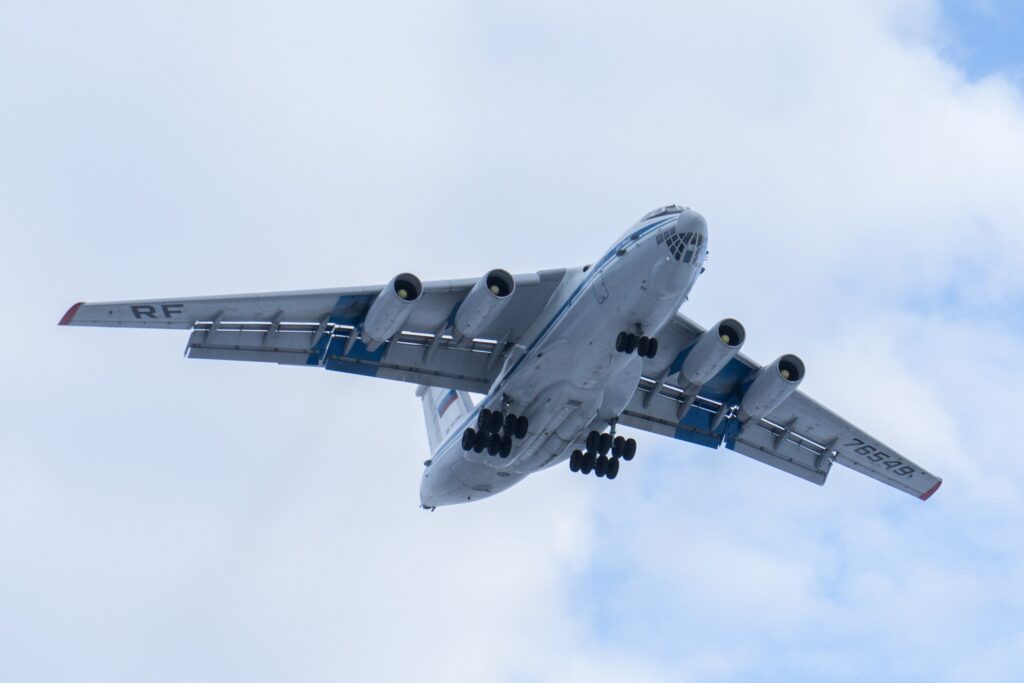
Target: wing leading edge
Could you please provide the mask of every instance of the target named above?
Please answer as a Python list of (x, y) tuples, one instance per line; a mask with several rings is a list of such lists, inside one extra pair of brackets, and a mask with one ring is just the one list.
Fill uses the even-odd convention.
[(744, 425), (730, 417), (760, 366), (740, 354), (702, 388), (697, 399), (689, 409), (682, 389), (672, 381), (695, 342), (705, 330), (681, 314), (674, 319), (659, 336), (662, 348), (682, 349), (675, 357), (662, 357), (644, 362), (644, 377), (620, 421), (627, 425), (713, 448), (722, 446), (822, 486), (835, 462), (924, 500), (930, 498), (941, 485), (940, 479), (799, 391), (794, 393), (765, 418)]

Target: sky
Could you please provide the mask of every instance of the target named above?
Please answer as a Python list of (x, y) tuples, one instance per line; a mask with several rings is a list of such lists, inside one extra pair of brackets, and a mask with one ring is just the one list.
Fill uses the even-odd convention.
[[(0, 4), (0, 275), (9, 330), (0, 345), (0, 681), (744, 681), (1017, 681), (1024, 652), (1024, 481), (1016, 410), (1024, 377), (1024, 17), (1014, 3), (932, 1), (654, 3), (516, 2), (482, 3), (42, 2)], [(743, 457), (638, 433), (639, 456), (612, 482), (549, 469), (491, 500), (429, 512), (416, 508), (427, 439), (413, 386), (309, 369), (183, 360), (186, 333), (56, 327), (71, 303), (372, 284), (409, 269), (425, 280), (476, 276), (495, 266), (519, 273), (589, 263), (643, 213), (670, 202), (692, 206), (708, 219), (711, 260), (684, 311), (704, 325), (731, 315), (745, 323), (748, 355), (763, 361), (795, 351), (808, 365), (803, 390), (945, 479), (927, 504), (839, 467), (821, 489)]]

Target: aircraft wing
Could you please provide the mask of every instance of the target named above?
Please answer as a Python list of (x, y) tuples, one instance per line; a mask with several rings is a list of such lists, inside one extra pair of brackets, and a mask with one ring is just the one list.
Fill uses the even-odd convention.
[(702, 388), (693, 406), (680, 416), (685, 398), (680, 387), (674, 382), (685, 358), (704, 329), (681, 314), (676, 317), (658, 336), (661, 349), (682, 349), (674, 356), (664, 353), (645, 361), (641, 383), (620, 420), (621, 424), (714, 448), (721, 445), (806, 480), (823, 485), (834, 461), (888, 485), (926, 500), (940, 487), (941, 480), (798, 390), (765, 418), (744, 426), (728, 418), (760, 366), (741, 354)]
[(508, 346), (516, 342), (541, 313), (567, 271), (563, 269), (513, 276), (515, 288), (507, 305), (473, 339), (457, 344), (450, 334), (455, 311), (478, 280), (423, 282), (423, 293), (394, 340), (371, 351), (359, 338), (360, 326), (382, 286), (206, 297), (76, 304), (62, 317), (61, 325), (171, 329), (192, 329), (185, 354), (190, 358), (250, 361), (321, 367), (331, 370), (461, 390), (486, 393), (500, 370), (499, 360)]

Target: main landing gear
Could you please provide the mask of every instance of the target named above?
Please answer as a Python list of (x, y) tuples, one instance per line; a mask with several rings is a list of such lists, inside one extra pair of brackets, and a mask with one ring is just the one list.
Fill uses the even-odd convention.
[(654, 358), (658, 350), (658, 342), (657, 338), (644, 336), (639, 336), (631, 332), (623, 331), (617, 337), (615, 344), (616, 351), (629, 354), (635, 351), (642, 357), (649, 358)]
[(620, 460), (631, 461), (636, 454), (636, 442), (632, 439), (626, 439), (621, 436), (614, 436), (614, 425), (612, 433), (600, 433), (596, 430), (589, 433), (586, 440), (586, 451), (574, 450), (569, 461), (569, 467), (572, 472), (580, 472), (586, 475), (592, 472), (598, 477), (604, 477), (608, 479), (615, 479), (619, 471)]
[(529, 424), (527, 417), (486, 409), (482, 409), (479, 414), (476, 428), (470, 427), (463, 432), (462, 439), (462, 448), (467, 451), (472, 450), (480, 454), (485, 450), (491, 455), (506, 458), (510, 455), (514, 439), (522, 439), (527, 435)]

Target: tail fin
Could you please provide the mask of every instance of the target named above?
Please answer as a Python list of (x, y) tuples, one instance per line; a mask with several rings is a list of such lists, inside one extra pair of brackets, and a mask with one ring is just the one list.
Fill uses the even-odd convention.
[(450, 435), (451, 430), (460, 425), (468, 414), (473, 410), (473, 403), (468, 393), (459, 391), (425, 386), (417, 387), (416, 393), (422, 400), (424, 414), (431, 453)]

